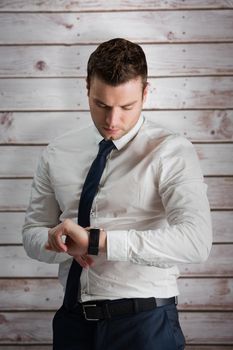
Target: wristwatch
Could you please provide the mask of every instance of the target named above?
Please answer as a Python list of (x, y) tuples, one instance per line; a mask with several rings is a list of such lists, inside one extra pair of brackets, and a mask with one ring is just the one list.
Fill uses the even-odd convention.
[(90, 232), (89, 237), (88, 254), (91, 255), (98, 255), (99, 249), (99, 243), (100, 229), (96, 228), (91, 228), (89, 232)]

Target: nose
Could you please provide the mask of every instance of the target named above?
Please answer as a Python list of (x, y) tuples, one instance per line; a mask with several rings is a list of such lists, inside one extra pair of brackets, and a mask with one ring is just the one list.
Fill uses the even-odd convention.
[(106, 112), (106, 117), (105, 115), (106, 119), (105, 118), (106, 122), (106, 123), (109, 127), (113, 128), (117, 126), (118, 124), (119, 118), (120, 118), (119, 114), (119, 110), (118, 110), (115, 108), (109, 108)]

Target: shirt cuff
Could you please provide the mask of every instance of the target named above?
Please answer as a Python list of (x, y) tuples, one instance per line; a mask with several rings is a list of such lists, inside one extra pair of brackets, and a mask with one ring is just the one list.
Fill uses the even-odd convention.
[(128, 231), (124, 231), (120, 230), (122, 231), (107, 231), (107, 259), (111, 261), (127, 261), (128, 259)]

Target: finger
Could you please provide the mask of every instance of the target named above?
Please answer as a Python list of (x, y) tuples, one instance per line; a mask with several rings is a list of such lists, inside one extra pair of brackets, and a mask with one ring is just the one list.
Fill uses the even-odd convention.
[(60, 248), (57, 246), (56, 241), (54, 238), (50, 238), (48, 241), (48, 249), (53, 251), (58, 252), (60, 251)]
[(81, 267), (86, 269), (89, 268), (89, 265), (83, 256), (75, 256), (74, 259), (79, 263)]
[(67, 247), (65, 243), (63, 241), (61, 237), (58, 237), (57, 244), (59, 250), (63, 252), (67, 252)]
[(88, 264), (80, 257), (76, 257), (78, 256), (74, 257), (74, 259), (78, 262), (81, 267), (87, 269), (88, 268)]
[(92, 266), (94, 263), (94, 259), (89, 255), (85, 255), (85, 260), (89, 266)]
[(65, 252), (67, 251), (67, 247), (64, 243), (62, 238), (63, 234), (63, 232), (60, 225), (59, 225), (55, 231), (53, 230), (55, 229), (49, 230), (49, 235), (48, 244), (50, 245), (51, 249), (57, 252)]
[(51, 249), (48, 249), (56, 252), (60, 251), (59, 250), (59, 247), (56, 242), (56, 235), (59, 233), (60, 229), (59, 231), (59, 226), (58, 226), (54, 228), (53, 228), (48, 231), (48, 247)]
[(52, 249), (49, 243), (47, 242), (44, 246), (45, 249), (48, 250), (52, 250)]

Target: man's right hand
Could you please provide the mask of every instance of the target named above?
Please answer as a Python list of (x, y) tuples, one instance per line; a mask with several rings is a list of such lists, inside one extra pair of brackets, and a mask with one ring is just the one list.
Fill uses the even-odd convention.
[(64, 222), (58, 225), (53, 228), (49, 229), (48, 234), (48, 241), (45, 246), (46, 249), (60, 253), (61, 252), (65, 252), (74, 257), (81, 266), (85, 268), (89, 266), (93, 263), (93, 259), (87, 254), (89, 238), (89, 232), (85, 229), (79, 225), (75, 224), (71, 219), (65, 219)]

